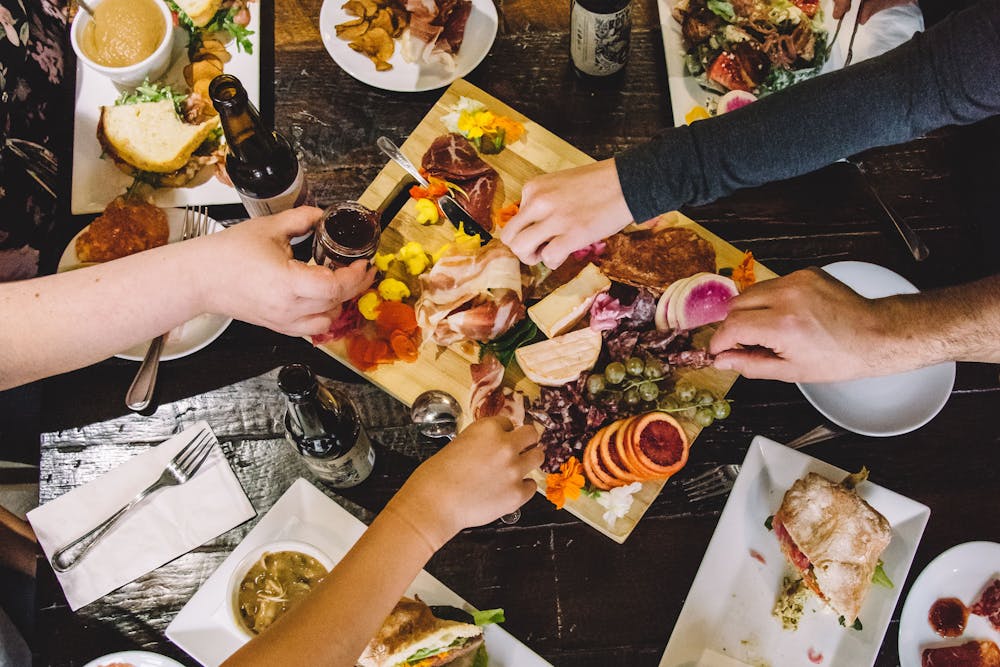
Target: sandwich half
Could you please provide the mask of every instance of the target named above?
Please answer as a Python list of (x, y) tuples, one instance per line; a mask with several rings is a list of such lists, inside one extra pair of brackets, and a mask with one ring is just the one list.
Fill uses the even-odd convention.
[(881, 555), (891, 540), (891, 529), (888, 520), (855, 493), (856, 476), (850, 476), (841, 483), (835, 483), (815, 473), (809, 473), (806, 477), (797, 480), (785, 494), (781, 505), (773, 520), (773, 527), (783, 553), (790, 564), (798, 570), (807, 586), (842, 618), (846, 626), (854, 625), (870, 586)]
[(358, 660), (358, 667), (440, 667), (447, 665), (454, 667), (471, 667), (484, 642), (482, 628), (473, 624), (441, 619), (434, 616), (430, 608), (420, 600), (403, 597), (398, 603)]

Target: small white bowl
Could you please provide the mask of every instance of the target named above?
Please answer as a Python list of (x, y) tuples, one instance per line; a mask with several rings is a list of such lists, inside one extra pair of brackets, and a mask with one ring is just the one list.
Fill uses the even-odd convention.
[[(163, 75), (170, 66), (173, 54), (174, 32), (173, 14), (164, 0), (156, 0), (155, 4), (159, 9), (165, 22), (166, 28), (163, 39), (155, 51), (147, 58), (135, 64), (124, 67), (111, 67), (100, 65), (89, 58), (82, 48), (80, 42), (83, 37), (83, 30), (92, 19), (89, 13), (79, 9), (73, 21), (70, 34), (72, 47), (78, 59), (88, 67), (105, 76), (121, 87), (135, 88), (147, 80), (154, 81)], [(96, 9), (102, 0), (92, 0), (90, 4)]]
[(318, 548), (308, 543), (295, 540), (282, 540), (264, 545), (253, 550), (244, 557), (232, 572), (227, 590), (228, 604), (233, 622), (238, 631), (249, 639), (256, 636), (242, 622), (239, 611), (239, 588), (245, 576), (264, 554), (288, 551), (298, 552), (314, 558), (329, 571), (333, 570), (334, 562), (330, 557)]

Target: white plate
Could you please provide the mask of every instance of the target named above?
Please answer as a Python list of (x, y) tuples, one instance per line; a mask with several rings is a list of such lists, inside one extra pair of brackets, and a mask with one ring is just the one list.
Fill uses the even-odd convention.
[(118, 663), (122, 663), (130, 665), (134, 667), (184, 667), (180, 663), (168, 657), (145, 651), (123, 651), (104, 656), (87, 663), (84, 667), (105, 667), (112, 664)]
[[(161, 355), (161, 361), (167, 361), (183, 357), (198, 351), (210, 344), (222, 334), (232, 321), (232, 318), (222, 315), (207, 313), (198, 316), (170, 332)], [(170, 229), (170, 243), (180, 241), (183, 229), (184, 209), (165, 209)], [(75, 248), (77, 239), (88, 227), (84, 227), (69, 243), (60, 259), (57, 271), (63, 271), (80, 263)], [(142, 361), (150, 343), (144, 342), (114, 356), (127, 360)], [(214, 233), (222, 230), (221, 224), (209, 217), (209, 233)]]
[[(71, 209), (73, 214), (101, 212), (111, 200), (123, 193), (134, 180), (117, 168), (112, 161), (101, 158), (102, 150), (96, 135), (101, 106), (112, 106), (121, 93), (110, 80), (78, 62), (77, 67), (74, 123), (72, 188)], [(160, 188), (154, 191), (153, 202), (162, 207), (176, 207), (188, 205), (206, 205), (240, 203), (240, 199), (234, 188), (224, 184), (213, 176), (214, 167), (204, 169), (194, 182), (199, 184), (180, 188)], [(250, 6), (253, 54), (237, 53), (234, 41), (226, 46), (233, 56), (230, 62), (224, 65), (225, 72), (239, 78), (254, 103), (259, 105), (260, 93), (260, 52), (262, 41), (260, 37), (260, 2), (252, 2)], [(174, 32), (174, 63), (162, 79), (180, 91), (188, 90), (183, 74), (183, 68), (188, 62), (186, 53), (187, 33), (178, 27)]]
[[(304, 479), (298, 479), (191, 598), (166, 629), (167, 637), (201, 663), (213, 667), (221, 663), (248, 640), (238, 629), (226, 595), (232, 571), (249, 553), (263, 545), (280, 540), (296, 540), (308, 543), (323, 551), (335, 561), (343, 557), (364, 531), (366, 526)], [(545, 667), (549, 664), (500, 627), (492, 624), (483, 629), (491, 667)], [(469, 604), (425, 571), (421, 571), (408, 590), (409, 595), (417, 595), (430, 605), (450, 605), (468, 610), (473, 609)]]
[[(657, 0), (668, 75), (668, 83), (673, 119), (676, 126), (685, 125), (684, 117), (695, 106), (705, 106), (708, 99), (718, 99), (719, 94), (701, 88), (693, 77), (686, 73), (684, 67), (684, 52), (680, 26), (671, 13), (678, 0)], [(857, 62), (889, 50), (910, 38), (914, 32), (923, 29), (923, 20), (919, 8), (915, 5), (880, 11), (863, 26), (859, 26), (854, 44), (852, 62)], [(841, 29), (829, 58), (822, 69), (823, 73), (840, 68), (843, 64), (860, 2), (851, 2), (852, 7), (844, 17)], [(824, 16), (823, 22), (828, 31), (828, 38), (832, 39), (836, 30), (837, 21), (832, 18), (832, 0), (821, 0)]]
[[(954, 385), (956, 366), (955, 362), (946, 362), (912, 371), (879, 377), (832, 383), (797, 383), (798, 387), (813, 406), (828, 419), (850, 431), (869, 436), (891, 436), (906, 433), (921, 427), (937, 415), (949, 398)], [(830, 264), (822, 268), (828, 273), (844, 283), (866, 298), (877, 298), (898, 294), (916, 293), (920, 291), (903, 277), (884, 267), (864, 262), (847, 261)]]
[(355, 79), (379, 89), (403, 92), (417, 92), (441, 88), (468, 74), (486, 57), (495, 39), (498, 27), (498, 16), (492, 0), (473, 0), (473, 7), (467, 25), (462, 45), (458, 52), (456, 68), (452, 71), (441, 65), (423, 65), (407, 62), (402, 55), (401, 40), (397, 39), (394, 54), (388, 61), (394, 68), (380, 73), (369, 58), (351, 49), (346, 41), (336, 36), (335, 25), (357, 18), (342, 10), (343, 0), (324, 0), (320, 13), (319, 24), (323, 42), (330, 55), (337, 64)]
[(1000, 575), (1000, 544), (989, 542), (971, 542), (956, 546), (942, 553), (929, 564), (914, 582), (903, 607), (900, 624), (898, 650), (901, 667), (921, 667), (921, 650), (932, 647), (961, 644), (971, 640), (991, 640), (1000, 645), (1000, 635), (986, 618), (970, 614), (966, 629), (961, 637), (949, 639), (943, 638), (936, 634), (928, 621), (928, 614), (933, 603), (940, 598), (956, 597), (969, 606), (976, 602), (983, 589)]
[(774, 535), (763, 523), (778, 510), (785, 491), (798, 479), (812, 471), (834, 480), (843, 478), (846, 472), (812, 457), (759, 436), (753, 440), (661, 660), (660, 667), (692, 667), (718, 663), (705, 661), (703, 654), (723, 656), (753, 665), (763, 664), (786, 667), (814, 664), (808, 655), (822, 655), (822, 665), (861, 667), (874, 663), (930, 512), (928, 507), (867, 481), (858, 487), (858, 494), (886, 517), (892, 528), (892, 539), (882, 556), (885, 571), (896, 586), (891, 589), (872, 585), (859, 616), (864, 628), (860, 631), (839, 626), (837, 615), (811, 595), (797, 631), (783, 630), (780, 621), (770, 615), (784, 574), (790, 571)]

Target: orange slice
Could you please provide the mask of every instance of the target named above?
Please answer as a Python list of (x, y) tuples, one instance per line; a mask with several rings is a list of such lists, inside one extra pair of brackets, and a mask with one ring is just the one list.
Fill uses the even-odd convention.
[(651, 412), (638, 417), (629, 433), (628, 445), (631, 449), (631, 456), (644, 470), (648, 470), (658, 478), (668, 478), (684, 467), (688, 458), (690, 443), (684, 430), (674, 418), (662, 412)]

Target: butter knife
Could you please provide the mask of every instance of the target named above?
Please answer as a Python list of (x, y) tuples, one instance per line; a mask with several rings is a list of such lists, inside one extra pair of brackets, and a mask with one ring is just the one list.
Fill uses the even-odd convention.
[[(456, 229), (463, 228), (465, 232), (471, 235), (479, 235), (483, 244), (492, 239), (492, 235), (477, 222), (470, 213), (455, 200), (449, 193), (438, 198), (438, 202), (444, 215)], [(376, 142), (380, 150), (394, 161), (401, 167), (423, 187), (429, 187), (429, 183), (412, 163), (388, 137), (380, 136)]]

